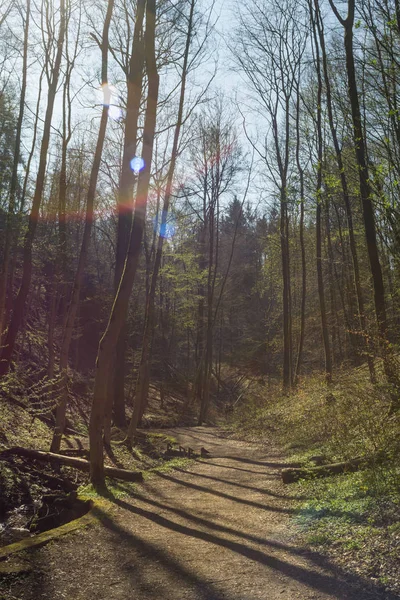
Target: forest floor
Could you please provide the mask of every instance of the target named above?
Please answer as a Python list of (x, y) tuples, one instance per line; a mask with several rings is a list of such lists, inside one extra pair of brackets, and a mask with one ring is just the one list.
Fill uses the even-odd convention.
[(311, 552), (300, 544), (292, 516), (301, 498), (297, 498), (280, 482), (280, 471), (284, 464), (280, 451), (253, 443), (228, 439), (220, 429), (207, 427), (181, 427), (167, 431), (182, 444), (198, 451), (202, 445), (212, 453), (210, 458), (193, 462), (188, 469), (155, 473), (128, 495), (116, 495), (99, 514), (101, 523), (68, 535), (44, 547), (29, 551), (17, 560), (25, 560), (25, 574), (3, 578), (0, 582), (0, 600), (131, 600), (184, 600), (252, 600), (260, 597), (266, 600), (360, 600), (377, 599), (394, 600), (400, 597), (377, 588), (360, 577), (346, 573), (317, 553)]

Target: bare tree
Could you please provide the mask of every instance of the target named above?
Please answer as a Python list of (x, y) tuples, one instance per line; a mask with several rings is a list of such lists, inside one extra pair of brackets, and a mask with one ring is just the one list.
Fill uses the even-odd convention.
[(146, 0), (146, 26), (144, 35), (145, 63), (148, 83), (147, 88), (147, 99), (143, 138), (142, 156), (143, 168), (139, 174), (137, 187), (135, 208), (129, 244), (124, 269), (116, 296), (112, 308), (108, 325), (100, 342), (96, 365), (94, 392), (89, 429), (91, 482), (98, 487), (103, 487), (104, 481), (103, 431), (105, 425), (104, 421), (107, 398), (107, 387), (109, 375), (109, 369), (115, 346), (126, 318), (131, 293), (138, 265), (145, 222), (154, 141), (156, 125), (159, 78), (156, 61), (155, 40), (156, 9), (155, 0)]
[[(25, 107), (25, 100), (27, 84), (28, 50), (30, 18), (30, 0), (27, 0), (25, 16), (22, 14), (24, 33), (22, 64), (22, 68), (21, 91), (19, 105), (19, 111), (16, 130), (15, 141), (14, 156), (9, 193), (9, 201), (6, 226), (4, 248), (0, 276), (0, 341), (2, 338), (6, 315), (5, 312), (7, 285), (9, 273), (10, 253), (12, 242), (16, 204), (16, 197), (18, 181), (18, 169), (20, 161), (22, 127)], [(8, 9), (4, 14), (4, 20), (12, 6), (11, 2)]]
[(393, 361), (393, 355), (388, 342), (388, 330), (384, 283), (378, 248), (373, 201), (373, 190), (371, 185), (367, 157), (367, 153), (358, 91), (353, 44), (353, 35), (355, 8), (355, 0), (348, 0), (348, 10), (346, 19), (341, 16), (333, 0), (329, 0), (330, 5), (337, 19), (344, 29), (344, 42), (346, 57), (346, 67), (349, 99), (351, 108), (354, 146), (358, 168), (359, 183), (367, 248), (373, 284), (375, 310), (383, 355), (385, 373), (389, 382), (394, 386), (394, 404), (399, 402), (399, 381)]
[(291, 294), (289, 235), (288, 187), (290, 158), (291, 128), (291, 104), (299, 74), (299, 68), (305, 49), (306, 34), (302, 24), (304, 16), (300, 7), (294, 2), (288, 2), (284, 10), (277, 2), (257, 4), (252, 2), (247, 4), (240, 18), (239, 43), (234, 52), (238, 64), (251, 84), (260, 113), (264, 115), (270, 128), (272, 144), (267, 136), (262, 151), (256, 145), (256, 150), (268, 169), (269, 177), (279, 193), (280, 207), (280, 234), (283, 290), (283, 387), (286, 392), (291, 388), (293, 376)]
[[(65, 0), (60, 0), (58, 38), (54, 40), (54, 32), (50, 31), (49, 47), (55, 40), (56, 48), (56, 54), (53, 64), (47, 63), (48, 90), (46, 114), (45, 115), (37, 176), (31, 211), (29, 216), (28, 227), (24, 240), (23, 263), (23, 272), (21, 285), (14, 304), (12, 316), (8, 328), (0, 363), (0, 376), (6, 374), (9, 368), (16, 340), (23, 318), (24, 309), (30, 286), (32, 274), (32, 247), (38, 221), (40, 208), (45, 181), (46, 168), (54, 104), (60, 71), (65, 36), (66, 18)], [(50, 60), (49, 48), (46, 55)]]
[(104, 22), (102, 38), (100, 46), (102, 57), (102, 68), (101, 73), (104, 98), (99, 130), (95, 152), (90, 177), (86, 203), (85, 223), (80, 254), (63, 333), (60, 355), (60, 373), (62, 380), (61, 394), (56, 411), (56, 420), (54, 433), (51, 445), (51, 451), (56, 452), (60, 451), (61, 440), (65, 427), (68, 396), (68, 367), (69, 351), (79, 302), (80, 292), (85, 270), (91, 235), (94, 215), (94, 205), (97, 183), (106, 131), (110, 98), (108, 79), (108, 37), (113, 8), (115, 0), (108, 0), (107, 9)]

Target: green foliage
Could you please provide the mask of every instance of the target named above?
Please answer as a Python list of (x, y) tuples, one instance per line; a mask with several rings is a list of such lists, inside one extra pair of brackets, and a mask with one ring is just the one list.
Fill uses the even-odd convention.
[[(374, 554), (376, 545), (384, 546), (390, 543), (391, 536), (399, 531), (400, 511), (400, 466), (375, 468), (351, 474), (316, 480), (300, 482), (297, 486), (309, 499), (298, 510), (296, 521), (303, 531), (307, 543), (314, 546), (333, 546), (344, 553), (358, 553), (360, 561), (368, 561), (368, 556)], [(395, 560), (400, 559), (399, 549), (392, 551)]]
[[(288, 487), (288, 493), (303, 499), (298, 505), (295, 522), (305, 542), (337, 557), (339, 561), (351, 560), (361, 572), (374, 577), (384, 585), (395, 586), (400, 556), (397, 538), (400, 527), (400, 414), (390, 414), (390, 390), (386, 384), (370, 384), (366, 367), (344, 371), (338, 374), (333, 385), (328, 387), (321, 376), (310, 377), (292, 395), (284, 396), (277, 390), (264, 391), (261, 387), (235, 411), (232, 427), (259, 438), (274, 439), (286, 447), (290, 462), (299, 462), (307, 466), (314, 466), (310, 458), (318, 453), (328, 462), (363, 456), (376, 456), (368, 468), (357, 472), (324, 478), (308, 478)], [(383, 380), (382, 365), (377, 362), (378, 379)]]
[(327, 389), (322, 376), (309, 377), (289, 398), (272, 389), (267, 392), (260, 388), (237, 409), (235, 417), (236, 427), (259, 434), (276, 428), (276, 435), (281, 443), (288, 448), (298, 448), (302, 453), (295, 458), (307, 459), (308, 455), (318, 452), (334, 460), (353, 458), (357, 456), (370, 456), (380, 451), (384, 451), (390, 456), (395, 456), (400, 446), (400, 415), (396, 414), (389, 416), (390, 396), (387, 386), (370, 384), (365, 369), (344, 371), (337, 375), (333, 385)]

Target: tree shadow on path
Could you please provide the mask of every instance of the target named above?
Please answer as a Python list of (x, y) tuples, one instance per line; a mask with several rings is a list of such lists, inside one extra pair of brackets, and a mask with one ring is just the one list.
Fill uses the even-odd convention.
[[(224, 484), (232, 485), (232, 486), (240, 488), (258, 493), (268, 495), (279, 498), (284, 499), (297, 499), (299, 500), (308, 498), (306, 496), (292, 495), (287, 495), (279, 494), (268, 489), (259, 488), (247, 485), (234, 481), (203, 474), (197, 472), (193, 472), (192, 475), (196, 477), (204, 478)], [(188, 473), (184, 469), (176, 468), (175, 467), (175, 471), (182, 473)]]
[(161, 478), (182, 486), (213, 495), (258, 509), (288, 514), (293, 514), (295, 511), (291, 509), (268, 505), (238, 497), (219, 491), (212, 489), (187, 481), (176, 478), (161, 472), (155, 472), (156, 475)]
[[(166, 552), (156, 545), (148, 542), (123, 527), (114, 519), (108, 514), (100, 509), (96, 509), (96, 514), (104, 526), (112, 532), (117, 535), (150, 563), (154, 563), (171, 573), (184, 585), (189, 586), (196, 591), (196, 596), (202, 600), (234, 600), (234, 597), (227, 596), (226, 593), (221, 593), (212, 583), (205, 581), (199, 577), (192, 571), (186, 568), (173, 557), (170, 553)], [(162, 581), (152, 590), (148, 585), (145, 592), (152, 594), (148, 597), (157, 600), (165, 596)], [(121, 567), (134, 579), (132, 593), (138, 585), (136, 567), (127, 564), (126, 560), (121, 562)], [(130, 506), (120, 500), (115, 500), (115, 503), (124, 508)], [(123, 557), (126, 559), (126, 552)]]
[[(219, 537), (211, 533), (190, 527), (173, 521), (161, 515), (137, 506), (132, 505), (122, 500), (118, 499), (114, 502), (120, 507), (138, 516), (145, 518), (159, 526), (183, 535), (198, 539), (229, 550), (238, 554), (248, 559), (259, 563), (279, 572), (289, 578), (321, 592), (332, 595), (339, 600), (377, 600), (381, 598), (387, 600), (399, 600), (400, 596), (391, 594), (381, 595), (379, 590), (374, 586), (366, 586), (362, 579), (354, 575), (345, 574), (336, 568), (335, 573), (327, 574), (308, 569), (301, 566), (289, 563), (277, 557), (248, 546), (237, 541)], [(214, 596), (207, 596), (213, 599)]]

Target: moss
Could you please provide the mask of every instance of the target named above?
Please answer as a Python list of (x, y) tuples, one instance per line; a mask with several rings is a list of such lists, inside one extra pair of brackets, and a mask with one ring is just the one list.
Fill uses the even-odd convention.
[(82, 495), (79, 499), (86, 502), (90, 499), (90, 509), (88, 513), (81, 517), (61, 526), (42, 533), (36, 536), (27, 538), (4, 547), (0, 548), (0, 561), (5, 559), (20, 552), (45, 545), (49, 542), (58, 538), (66, 534), (77, 530), (87, 526), (96, 521), (98, 517), (98, 513), (104, 513), (107, 509), (108, 503), (104, 500), (98, 499), (94, 500)]

